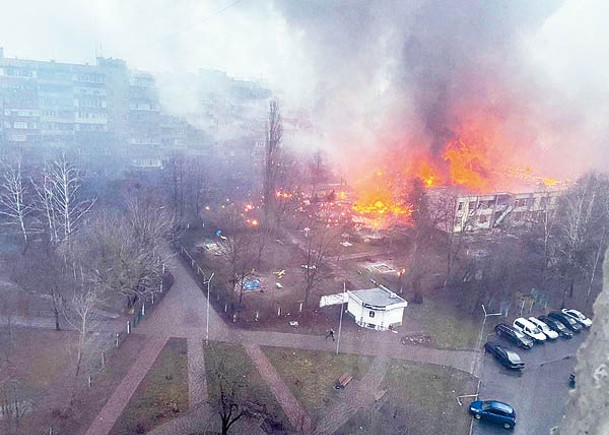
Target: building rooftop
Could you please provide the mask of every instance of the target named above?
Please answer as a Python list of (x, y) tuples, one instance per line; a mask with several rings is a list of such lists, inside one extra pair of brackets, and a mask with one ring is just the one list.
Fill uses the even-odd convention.
[(408, 302), (396, 294), (383, 287), (377, 287), (375, 288), (350, 291), (348, 293), (352, 295), (357, 299), (358, 299), (364, 304), (371, 307), (378, 307), (382, 308), (400, 304), (401, 306), (406, 307)]

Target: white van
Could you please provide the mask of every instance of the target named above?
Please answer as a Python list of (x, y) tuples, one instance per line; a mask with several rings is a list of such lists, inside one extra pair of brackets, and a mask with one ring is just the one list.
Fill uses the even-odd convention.
[(541, 343), (545, 342), (547, 338), (540, 328), (528, 320), (524, 318), (517, 318), (513, 323), (513, 327), (532, 338), (536, 342)]

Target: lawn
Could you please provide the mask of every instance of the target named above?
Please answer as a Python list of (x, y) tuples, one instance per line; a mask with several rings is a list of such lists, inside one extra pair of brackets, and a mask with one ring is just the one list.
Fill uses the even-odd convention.
[(250, 403), (256, 411), (263, 411), (265, 415), (265, 426), (272, 429), (273, 433), (287, 433), (291, 432), (291, 426), (285, 414), (270, 389), (249, 357), (242, 346), (232, 344), (216, 342), (212, 342), (204, 348), (208, 390), (211, 403), (218, 403), (220, 396), (220, 377), (224, 379), (223, 387), (228, 394), (232, 394), (237, 403)]
[[(423, 304), (418, 304), (410, 303), (404, 313), (405, 322), (413, 322), (420, 326), (423, 331), (430, 335), (433, 343), (436, 347), (454, 349), (471, 349), (475, 348), (480, 332), (482, 316), (478, 319), (466, 313), (451, 305), (450, 302), (433, 299), (428, 297), (424, 299)], [(488, 332), (492, 330), (489, 321), (486, 330)]]
[(113, 435), (122, 435), (144, 433), (161, 424), (180, 415), (188, 410), (189, 403), (187, 349), (186, 339), (171, 338), (167, 343), (144, 378), (121, 415), (110, 432)]
[(341, 392), (337, 392), (334, 387), (336, 380), (348, 371), (355, 379), (360, 379), (367, 371), (373, 360), (372, 357), (344, 354), (335, 355), (334, 353), (321, 351), (297, 350), (273, 347), (264, 347), (264, 352), (298, 401), (302, 404), (314, 420), (320, 418)]
[(415, 433), (419, 435), (434, 435), (447, 434), (464, 435), (468, 433), (470, 421), (466, 407), (459, 406), (455, 397), (462, 394), (471, 394), (475, 388), (475, 379), (468, 374), (460, 371), (435, 365), (429, 365), (393, 360), (381, 387), (388, 393), (370, 409), (358, 411), (336, 434), (360, 434), (381, 433), (392, 434)]

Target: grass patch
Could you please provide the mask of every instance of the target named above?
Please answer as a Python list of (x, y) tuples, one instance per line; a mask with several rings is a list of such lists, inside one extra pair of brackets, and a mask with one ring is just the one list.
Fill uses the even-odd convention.
[(144, 433), (161, 424), (180, 415), (188, 409), (189, 401), (187, 356), (187, 344), (185, 339), (171, 338), (167, 343), (138, 387), (130, 401), (110, 432), (113, 435), (122, 435)]
[[(423, 304), (410, 304), (405, 311), (405, 322), (411, 320), (421, 326), (431, 337), (435, 346), (440, 348), (457, 349), (472, 349), (476, 346), (480, 331), (481, 323), (482, 319), (477, 319), (455, 307), (451, 306), (448, 302), (439, 301), (426, 297)], [(487, 321), (486, 331), (491, 331), (490, 322)]]
[(50, 421), (53, 421), (53, 426), (57, 428), (58, 433), (84, 434), (89, 426), (96, 417), (128, 372), (137, 359), (146, 342), (144, 335), (131, 334), (120, 347), (111, 353), (105, 369), (94, 379), (92, 388), (81, 388), (75, 399), (75, 411), (67, 416), (45, 416), (45, 425), (41, 430), (47, 429)]
[(266, 426), (272, 428), (274, 433), (290, 432), (291, 426), (281, 407), (275, 398), (269, 387), (262, 378), (258, 370), (242, 346), (238, 345), (218, 342), (212, 342), (204, 348), (207, 377), (208, 393), (212, 404), (219, 404), (220, 394), (220, 379), (218, 372), (225, 378), (224, 389), (233, 395), (235, 402), (239, 404), (255, 402), (256, 410), (264, 409)]
[(430, 365), (393, 360), (381, 387), (388, 392), (385, 400), (378, 402), (371, 409), (359, 411), (336, 434), (371, 433), (415, 433), (419, 435), (458, 434), (468, 434), (470, 420), (466, 407), (459, 406), (455, 399), (457, 395), (472, 393), (475, 387), (475, 379), (468, 374), (454, 369)]
[(335, 355), (334, 353), (321, 351), (297, 350), (273, 347), (265, 347), (264, 352), (298, 401), (305, 407), (312, 418), (320, 418), (341, 392), (336, 391), (334, 387), (336, 380), (347, 371), (356, 379), (360, 379), (367, 371), (373, 360), (372, 357), (344, 354)]

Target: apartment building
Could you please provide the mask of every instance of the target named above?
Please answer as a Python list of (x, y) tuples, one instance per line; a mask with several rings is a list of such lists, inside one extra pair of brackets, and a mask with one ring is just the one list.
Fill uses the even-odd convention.
[(490, 230), (494, 228), (517, 227), (540, 220), (546, 212), (552, 212), (557, 208), (560, 191), (542, 191), (516, 194), (505, 192), (481, 195), (466, 195), (457, 197), (453, 231), (456, 233), (466, 231), (479, 231)]

